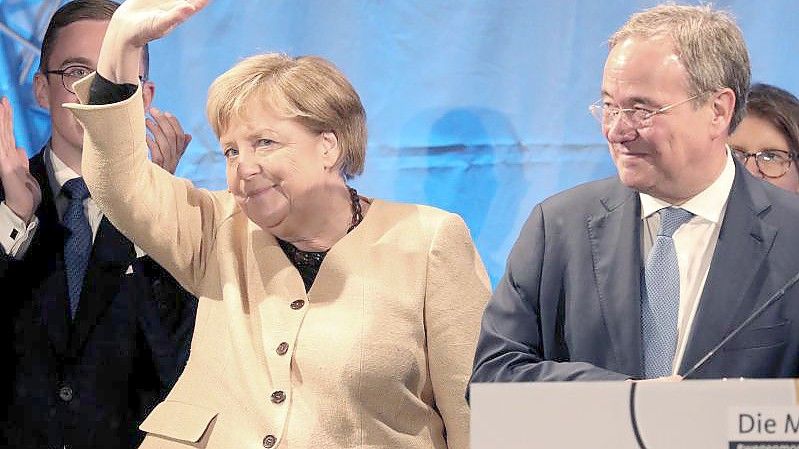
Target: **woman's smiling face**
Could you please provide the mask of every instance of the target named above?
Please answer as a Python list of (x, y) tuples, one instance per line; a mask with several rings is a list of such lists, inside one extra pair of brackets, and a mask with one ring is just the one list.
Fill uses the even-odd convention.
[(279, 228), (285, 232), (303, 222), (302, 217), (314, 213), (311, 198), (333, 177), (341, 177), (334, 168), (339, 153), (335, 136), (331, 132), (314, 133), (295, 119), (282, 116), (266, 102), (251, 100), (239, 115), (234, 117), (220, 137), (220, 142), (226, 161), (226, 171), (228, 188), (245, 214), (263, 229), (272, 230)]

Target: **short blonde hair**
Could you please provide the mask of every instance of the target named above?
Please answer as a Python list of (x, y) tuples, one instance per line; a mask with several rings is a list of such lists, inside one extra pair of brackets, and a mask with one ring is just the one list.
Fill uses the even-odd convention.
[(282, 115), (296, 120), (313, 132), (333, 132), (342, 151), (337, 164), (342, 176), (348, 179), (363, 173), (367, 136), (365, 111), (358, 95), (350, 83), (334, 65), (322, 58), (313, 56), (293, 57), (277, 53), (267, 53), (246, 58), (218, 77), (209, 88), (206, 112), (210, 123), (217, 137), (226, 131), (232, 119), (241, 114), (251, 100), (264, 101)]
[(671, 39), (676, 51), (688, 73), (690, 94), (695, 95), (728, 87), (734, 92), (736, 101), (728, 132), (731, 134), (746, 114), (746, 101), (751, 77), (750, 60), (742, 33), (729, 12), (714, 9), (708, 5), (696, 6), (666, 4), (654, 7), (635, 14), (617, 31), (608, 39), (610, 48), (631, 37), (649, 38), (666, 37)]

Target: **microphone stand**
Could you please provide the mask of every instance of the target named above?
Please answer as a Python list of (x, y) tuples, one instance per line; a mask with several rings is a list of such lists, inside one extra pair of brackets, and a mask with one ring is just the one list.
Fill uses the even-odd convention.
[(711, 358), (743, 329), (755, 319), (761, 315), (766, 309), (779, 300), (785, 295), (786, 291), (799, 281), (799, 271), (790, 279), (766, 301), (762, 305), (756, 309), (739, 325), (720, 342), (686, 372), (682, 376), (683, 379), (687, 378), (693, 374)]

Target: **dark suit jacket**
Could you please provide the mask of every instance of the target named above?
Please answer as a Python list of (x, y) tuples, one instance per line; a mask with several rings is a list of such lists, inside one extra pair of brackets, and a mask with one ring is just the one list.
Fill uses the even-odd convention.
[(30, 162), (30, 171), (42, 187), (43, 201), (36, 213), (40, 222), (33, 241), (23, 260), (15, 261), (3, 254), (0, 258), (0, 289), (3, 293), (2, 305), (4, 374), (9, 377), (4, 384), (5, 415), (1, 417), (2, 442), (10, 447), (128, 448), (137, 446), (144, 435), (136, 429), (145, 416), (169, 391), (186, 362), (196, 309), (196, 300), (176, 284), (172, 277), (147, 257), (137, 258), (132, 244), (104, 218), (98, 229), (85, 279), (78, 311), (74, 321), (68, 318), (68, 297), (63, 262), (63, 242), (66, 231), (60, 224), (41, 151)]
[[(643, 268), (640, 246), (640, 202), (638, 194), (613, 178), (582, 185), (546, 200), (533, 210), (508, 258), (507, 269), (485, 311), (471, 382), (597, 380), (640, 378), (643, 374), (641, 330), (641, 273)], [(718, 241), (679, 372), (689, 369), (799, 270), (799, 197), (756, 179), (737, 163), (735, 177)], [(698, 370), (693, 377), (795, 377), (799, 375), (799, 286), (794, 287)]]

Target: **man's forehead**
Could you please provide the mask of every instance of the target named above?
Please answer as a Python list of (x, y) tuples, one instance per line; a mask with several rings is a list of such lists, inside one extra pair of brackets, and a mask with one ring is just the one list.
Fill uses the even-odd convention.
[(639, 70), (643, 72), (662, 70), (674, 65), (682, 67), (682, 62), (672, 40), (666, 37), (643, 38), (639, 37), (630, 37), (620, 42), (610, 50), (606, 62), (605, 69), (616, 70), (622, 69)]
[(84, 66), (89, 68), (94, 69), (96, 65), (95, 60), (80, 56), (68, 56), (65, 58), (61, 58), (61, 61), (51, 61), (51, 65), (55, 67), (63, 67), (77, 65)]
[(70, 63), (77, 63), (94, 68), (98, 59), (103, 40), (109, 21), (105, 20), (83, 19), (74, 22), (58, 30), (53, 42), (53, 47), (49, 62), (51, 66), (64, 66)]
[(660, 89), (673, 87), (682, 89), (687, 87), (687, 72), (679, 56), (676, 52), (670, 40), (663, 38), (644, 39), (638, 38), (627, 38), (611, 49), (603, 71), (602, 90), (603, 96), (616, 91), (622, 91), (639, 87), (650, 90), (654, 88)]

